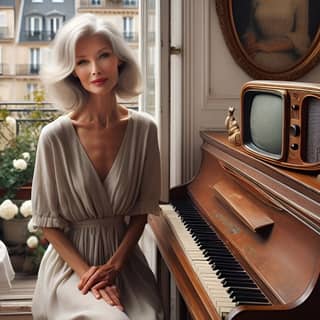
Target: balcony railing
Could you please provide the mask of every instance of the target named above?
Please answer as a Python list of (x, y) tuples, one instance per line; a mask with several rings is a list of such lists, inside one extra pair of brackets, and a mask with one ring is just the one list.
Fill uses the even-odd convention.
[(126, 41), (129, 42), (138, 42), (139, 38), (139, 33), (137, 32), (123, 32), (123, 36)]
[[(19, 133), (24, 131), (30, 123), (41, 123), (45, 124), (52, 121), (58, 115), (62, 113), (54, 107), (48, 102), (42, 102), (41, 104), (37, 104), (31, 101), (0, 101), (0, 110), (6, 110), (7, 114), (15, 118), (16, 120), (16, 135), (19, 135)], [(35, 118), (35, 111), (37, 116)], [(1, 120), (0, 122), (0, 128), (1, 126)]]
[(16, 75), (38, 75), (40, 71), (40, 65), (24, 64), (16, 64)]
[(9, 64), (2, 63), (1, 65), (0, 63), (0, 76), (5, 75), (9, 75), (10, 73), (10, 71)]
[(109, 9), (131, 9), (129, 8), (137, 9), (139, 4), (139, 1), (121, 0), (100, 0), (95, 1), (89, 0), (80, 0), (80, 9), (90, 9), (94, 8)]
[(9, 27), (6, 27), (0, 26), (0, 40), (6, 39), (10, 39), (13, 38), (13, 33), (11, 32), (10, 31)]
[(21, 32), (21, 41), (44, 41), (49, 41), (53, 40), (56, 34), (56, 32), (50, 31), (36, 31), (26, 30)]

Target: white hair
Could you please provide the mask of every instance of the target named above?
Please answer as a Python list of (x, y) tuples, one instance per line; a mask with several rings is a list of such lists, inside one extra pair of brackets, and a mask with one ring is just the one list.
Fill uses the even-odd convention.
[(88, 93), (82, 86), (78, 78), (74, 77), (73, 73), (76, 64), (75, 53), (75, 48), (78, 40), (84, 36), (100, 34), (104, 36), (110, 43), (114, 53), (122, 62), (119, 68), (119, 78), (115, 90), (116, 95), (123, 98), (130, 98), (138, 95), (141, 91), (141, 76), (140, 69), (133, 55), (131, 50), (121, 35), (113, 25), (103, 19), (92, 14), (83, 14), (76, 16), (68, 21), (58, 32), (52, 44), (51, 51), (50, 60), (47, 65), (43, 66), (41, 73), (43, 82), (47, 89), (49, 97), (58, 108), (67, 111), (75, 110), (83, 106), (86, 102), (88, 98)]

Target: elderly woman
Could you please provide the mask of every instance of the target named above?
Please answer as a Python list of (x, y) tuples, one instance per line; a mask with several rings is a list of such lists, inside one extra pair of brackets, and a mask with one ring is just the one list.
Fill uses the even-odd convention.
[(44, 128), (39, 139), (32, 193), (32, 201), (35, 224), (42, 228), (45, 236), (51, 244), (45, 254), (40, 267), (33, 303), (33, 318), (38, 319), (113, 319), (151, 320), (163, 319), (162, 308), (153, 274), (137, 244), (146, 223), (148, 214), (157, 214), (160, 188), (160, 164), (156, 125), (149, 116), (143, 113), (130, 110), (117, 103), (117, 96), (130, 97), (138, 95), (140, 87), (140, 72), (130, 50), (118, 32), (108, 23), (90, 14), (85, 14), (74, 18), (64, 25), (55, 38), (52, 50), (52, 60), (44, 71), (43, 79), (49, 93), (58, 106), (68, 112)]

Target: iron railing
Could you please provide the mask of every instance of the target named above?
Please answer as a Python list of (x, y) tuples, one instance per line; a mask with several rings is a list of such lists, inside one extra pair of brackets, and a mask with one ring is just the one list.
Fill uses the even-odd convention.
[[(54, 107), (51, 102), (44, 102), (38, 103), (31, 101), (0, 101), (0, 115), (2, 111), (6, 111), (6, 113), (16, 119), (16, 134), (18, 135), (23, 129), (23, 127), (30, 123), (39, 122), (44, 124), (50, 122), (55, 118), (64, 112)], [(129, 109), (138, 110), (137, 102), (120, 102), (121, 104)], [(2, 119), (0, 122), (4, 120)]]
[(82, 9), (86, 9), (90, 8), (90, 9), (94, 8), (109, 9), (128, 9), (132, 8), (133, 9), (137, 9), (139, 5), (139, 1), (137, 0), (87, 0), (80, 0), (80, 4), (79, 8)]
[(41, 31), (27, 30), (23, 30), (20, 35), (21, 42), (22, 41), (34, 42), (43, 41), (49, 41), (53, 40), (56, 34), (56, 32), (52, 31)]
[(10, 32), (10, 31), (9, 27), (0, 26), (0, 39), (9, 39), (13, 38), (13, 32)]

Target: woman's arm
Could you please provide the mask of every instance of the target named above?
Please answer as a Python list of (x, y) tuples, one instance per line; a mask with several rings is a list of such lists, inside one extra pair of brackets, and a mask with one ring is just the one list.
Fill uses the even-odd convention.
[[(90, 266), (88, 265), (70, 241), (63, 232), (63, 231), (57, 228), (42, 228), (44, 236), (52, 245), (61, 257), (80, 278), (85, 274), (91, 270)], [(115, 306), (122, 310), (124, 309), (120, 301), (118, 289), (114, 286), (105, 286), (97, 290), (93, 289), (92, 292), (96, 298), (100, 299), (102, 297), (107, 303)]]
[(81, 278), (79, 285), (79, 289), (85, 294), (91, 289), (97, 290), (106, 286), (113, 284), (116, 276), (123, 266), (126, 260), (138, 242), (144, 229), (145, 225), (147, 221), (147, 215), (138, 215), (130, 217), (130, 221), (125, 235), (118, 248), (110, 259), (104, 265), (91, 267)]
[(84, 260), (76, 249), (70, 241), (63, 232), (63, 231), (57, 228), (42, 228), (44, 236), (53, 246), (58, 253), (61, 257), (74, 271), (80, 278), (90, 267)]

